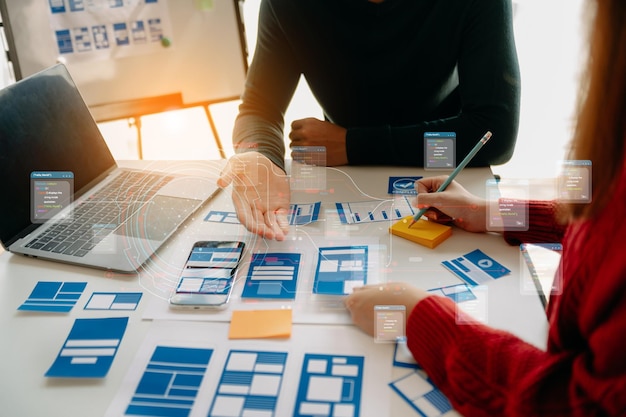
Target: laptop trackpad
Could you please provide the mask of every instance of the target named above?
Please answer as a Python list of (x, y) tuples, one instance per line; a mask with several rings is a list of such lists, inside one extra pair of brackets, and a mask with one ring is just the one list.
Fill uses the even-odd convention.
[(115, 234), (150, 240), (161, 241), (167, 238), (202, 202), (201, 200), (155, 195), (153, 199), (144, 205), (128, 218), (126, 222), (116, 229)]

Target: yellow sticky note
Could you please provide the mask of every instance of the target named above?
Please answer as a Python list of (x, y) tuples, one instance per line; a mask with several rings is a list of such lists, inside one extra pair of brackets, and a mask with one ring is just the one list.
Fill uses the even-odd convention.
[(390, 232), (393, 234), (430, 248), (434, 248), (449, 237), (452, 233), (452, 227), (422, 219), (418, 220), (411, 228), (408, 227), (413, 219), (411, 215), (400, 220), (390, 227)]
[(277, 338), (288, 338), (291, 336), (292, 322), (292, 309), (282, 309), (280, 310), (241, 310), (233, 311), (229, 332), (229, 339)]

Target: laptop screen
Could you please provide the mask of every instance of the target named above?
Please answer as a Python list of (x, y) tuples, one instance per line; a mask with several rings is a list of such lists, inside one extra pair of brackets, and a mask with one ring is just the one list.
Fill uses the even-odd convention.
[(72, 177), (75, 195), (80, 195), (81, 189), (116, 165), (107, 145), (78, 90), (65, 67), (59, 64), (21, 80), (0, 91), (0, 171), (2, 175), (0, 187), (3, 202), (0, 206), (0, 240), (6, 248), (16, 239), (24, 235), (26, 230), (34, 229), (31, 198), (33, 194), (31, 176), (35, 173), (61, 173)]

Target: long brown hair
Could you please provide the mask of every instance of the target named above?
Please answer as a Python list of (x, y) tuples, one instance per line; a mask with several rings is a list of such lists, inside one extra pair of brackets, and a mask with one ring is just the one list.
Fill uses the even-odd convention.
[(586, 67), (581, 80), (577, 120), (569, 158), (575, 160), (592, 160), (592, 201), (588, 204), (573, 204), (566, 207), (566, 216), (570, 218), (588, 218), (594, 216), (607, 204), (624, 162), (624, 143), (626, 139), (626, 0), (595, 0), (590, 2), (591, 19)]

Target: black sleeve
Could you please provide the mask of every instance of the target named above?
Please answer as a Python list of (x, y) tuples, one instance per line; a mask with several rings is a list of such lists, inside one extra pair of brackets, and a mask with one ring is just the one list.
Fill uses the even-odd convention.
[[(350, 164), (374, 164), (422, 166), (424, 162), (424, 146), (415, 146), (416, 138), (423, 138), (424, 132), (451, 131), (457, 134), (456, 149), (457, 163), (469, 153), (471, 149), (488, 129), (493, 133), (492, 138), (471, 162), (470, 166), (483, 166), (503, 164), (512, 157), (518, 132), (520, 100), (520, 75), (512, 22), (512, 8), (510, 0), (477, 0), (468, 5), (457, 66), (459, 85), (447, 101), (459, 100), (461, 111), (455, 116), (443, 119), (421, 121), (413, 125), (349, 128), (347, 135), (347, 151)], [(370, 152), (374, 148), (381, 152)]]
[(297, 86), (300, 74), (296, 61), (288, 40), (284, 35), (269, 2), (263, 0), (260, 7), (257, 41), (253, 59), (248, 72), (244, 92), (233, 132), (233, 143), (236, 153), (251, 151), (259, 151), (284, 170), (284, 161), (285, 149), (283, 133), (285, 112)]

